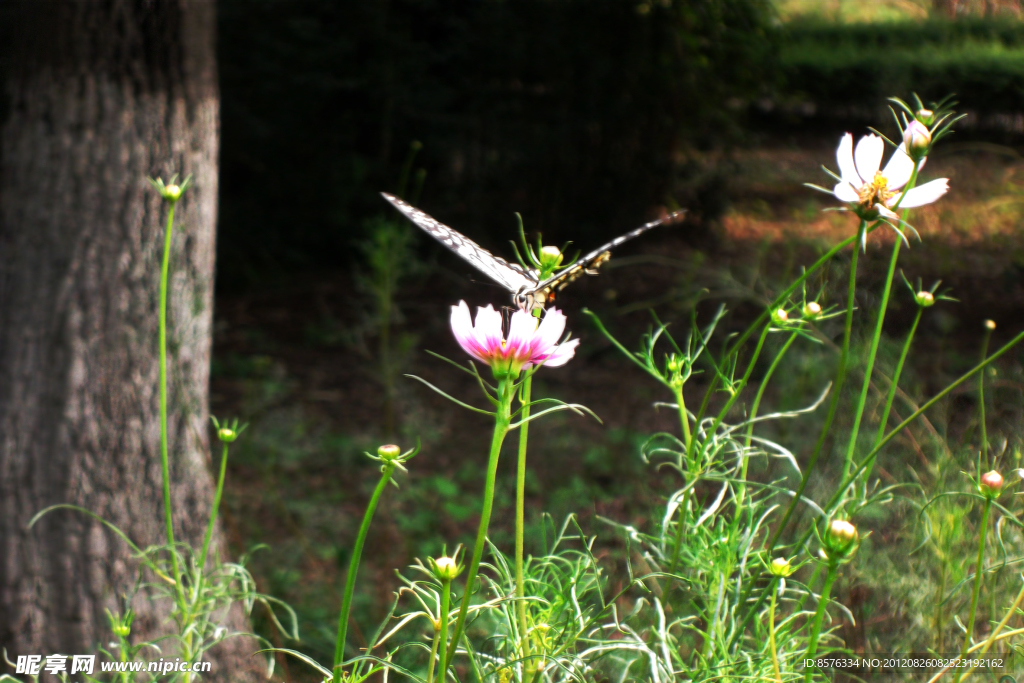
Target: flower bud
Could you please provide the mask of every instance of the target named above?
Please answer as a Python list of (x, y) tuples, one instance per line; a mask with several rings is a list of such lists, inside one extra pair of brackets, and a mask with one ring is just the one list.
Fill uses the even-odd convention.
[(840, 547), (848, 545), (857, 539), (858, 534), (855, 526), (849, 522), (844, 520), (833, 520), (830, 524), (828, 531), (829, 540)]
[(934, 121), (934, 111), (927, 109), (921, 109), (917, 112), (915, 117), (917, 121), (926, 126), (930, 126)]
[(399, 446), (392, 444), (380, 446), (377, 451), (378, 456), (387, 461), (393, 460), (401, 454), (401, 450)]
[(926, 155), (931, 144), (931, 134), (927, 126), (917, 120), (913, 120), (908, 125), (904, 132), (903, 139), (905, 148), (908, 155), (915, 160), (919, 159)]
[(788, 314), (783, 308), (779, 308), (772, 312), (771, 317), (773, 322), (777, 324), (782, 324), (788, 321)]
[(561, 263), (564, 257), (560, 250), (554, 246), (545, 246), (541, 248), (539, 258), (541, 265), (544, 270), (552, 270), (558, 267)]
[(933, 294), (926, 290), (918, 291), (914, 296), (915, 300), (918, 305), (924, 308), (933, 306), (935, 302), (935, 298)]
[(225, 443), (232, 443), (238, 438), (238, 432), (236, 430), (226, 427), (224, 427), (219, 429), (217, 433), (219, 440)]
[(1004, 484), (1003, 478), (999, 472), (992, 470), (982, 476), (980, 480), (980, 489), (983, 494), (993, 496), (998, 495)]
[(821, 306), (816, 302), (812, 301), (805, 304), (803, 308), (803, 317), (807, 319), (813, 319), (820, 315), (822, 311)]
[(773, 576), (782, 577), (787, 577), (792, 573), (793, 569), (789, 561), (783, 557), (775, 557), (769, 565), (769, 571)]
[(434, 560), (434, 567), (437, 578), (443, 581), (450, 581), (456, 578), (462, 572), (462, 567), (455, 558), (444, 556)]
[(165, 187), (162, 193), (163, 197), (169, 201), (176, 202), (181, 196), (182, 192), (181, 187), (175, 184), (172, 184)]
[(984, 326), (986, 330), (990, 331), (994, 331), (996, 328), (996, 324), (992, 319), (988, 319), (984, 321)]

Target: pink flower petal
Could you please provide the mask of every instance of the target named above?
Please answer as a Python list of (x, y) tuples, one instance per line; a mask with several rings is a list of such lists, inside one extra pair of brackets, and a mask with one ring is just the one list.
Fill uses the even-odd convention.
[(562, 338), (566, 324), (566, 317), (560, 310), (552, 308), (547, 310), (541, 323), (537, 331), (537, 339), (535, 347), (537, 353), (543, 355), (548, 355), (555, 347)]
[(502, 349), (502, 317), (500, 311), (495, 310), (489, 305), (478, 309), (474, 329), (474, 337), (476, 341), (486, 352), (490, 357), (500, 353)]
[(870, 182), (879, 169), (884, 151), (884, 143), (882, 139), (874, 134), (870, 134), (861, 138), (855, 149), (854, 154), (857, 172), (864, 182)]
[(470, 311), (465, 301), (460, 301), (460, 305), (451, 307), (452, 311), (450, 320), (453, 333), (460, 346), (471, 356), (483, 362), (489, 362), (486, 350), (478, 343), (470, 317)]
[(508, 337), (505, 344), (506, 356), (513, 357), (520, 361), (528, 361), (533, 353), (534, 339), (537, 330), (538, 320), (531, 314), (522, 310), (518, 310), (512, 315)]

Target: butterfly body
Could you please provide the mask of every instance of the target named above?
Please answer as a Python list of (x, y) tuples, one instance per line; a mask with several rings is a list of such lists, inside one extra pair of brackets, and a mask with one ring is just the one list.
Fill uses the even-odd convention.
[(509, 291), (516, 306), (523, 310), (543, 309), (544, 305), (553, 300), (556, 293), (584, 274), (595, 274), (596, 268), (610, 259), (610, 250), (660, 224), (679, 221), (685, 212), (678, 211), (671, 215), (645, 224), (630, 232), (577, 259), (542, 281), (539, 271), (513, 263), (492, 254), (467, 237), (393, 195), (382, 192), (382, 196), (419, 227)]

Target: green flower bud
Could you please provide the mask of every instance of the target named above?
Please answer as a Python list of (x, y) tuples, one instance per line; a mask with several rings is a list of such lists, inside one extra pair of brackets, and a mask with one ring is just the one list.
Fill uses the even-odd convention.
[(834, 520), (829, 524), (828, 535), (828, 540), (837, 547), (844, 548), (849, 545), (857, 539), (858, 534), (855, 526), (849, 522), (844, 520)]
[(540, 251), (539, 260), (543, 270), (547, 271), (556, 269), (561, 263), (564, 257), (560, 250), (554, 246), (543, 246)]
[(918, 305), (924, 308), (933, 306), (935, 302), (935, 298), (933, 294), (926, 290), (918, 291), (914, 296), (915, 300)]
[(814, 319), (820, 315), (822, 311), (821, 306), (816, 302), (812, 301), (805, 304), (803, 308), (803, 317), (806, 319)]
[(449, 581), (453, 580), (462, 572), (463, 568), (454, 557), (443, 556), (432, 561), (435, 576), (442, 581)]
[(999, 472), (993, 470), (981, 476), (979, 487), (983, 495), (994, 497), (1000, 493), (1005, 481)]
[(226, 427), (224, 427), (218, 430), (218, 437), (222, 442), (227, 443), (231, 443), (235, 441), (238, 437), (238, 433), (233, 429)]
[(775, 324), (780, 325), (788, 321), (788, 314), (783, 308), (779, 308), (772, 312), (771, 316), (772, 320)]
[(994, 331), (996, 328), (996, 324), (992, 319), (988, 319), (984, 321), (984, 327), (989, 331)]
[(915, 116), (916, 120), (925, 126), (931, 126), (934, 121), (934, 113), (932, 110), (924, 109), (919, 109)]
[(908, 125), (904, 132), (903, 139), (906, 152), (913, 159), (918, 160), (925, 156), (929, 150), (932, 141), (930, 132), (927, 126), (917, 120), (913, 120)]
[(401, 450), (399, 446), (392, 444), (387, 444), (379, 447), (377, 451), (378, 456), (385, 460), (390, 461), (395, 459), (401, 454)]
[(775, 557), (769, 565), (769, 571), (773, 576), (782, 577), (786, 577), (793, 573), (793, 569), (789, 561), (783, 557)]

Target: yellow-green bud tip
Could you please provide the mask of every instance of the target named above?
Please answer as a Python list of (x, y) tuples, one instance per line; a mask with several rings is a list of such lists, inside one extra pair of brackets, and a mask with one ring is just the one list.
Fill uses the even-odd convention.
[(541, 248), (539, 257), (542, 265), (547, 268), (555, 268), (563, 261), (563, 255), (558, 247), (552, 246), (545, 246)]
[(812, 301), (805, 304), (803, 309), (803, 313), (805, 318), (814, 318), (821, 314), (822, 310), (820, 304)]
[(782, 308), (780, 308), (775, 310), (772, 314), (772, 318), (775, 323), (785, 323), (788, 319), (788, 313)]
[(990, 331), (994, 331), (996, 328), (996, 324), (992, 319), (988, 319), (984, 321), (984, 326), (986, 330)]
[(915, 119), (925, 125), (931, 125), (934, 120), (934, 111), (927, 109), (921, 109), (917, 111)]
[(841, 544), (848, 544), (857, 538), (857, 531), (855, 526), (849, 522), (844, 520), (833, 520), (830, 525), (829, 530), (829, 534), (833, 540)]
[(399, 446), (392, 444), (383, 445), (378, 448), (377, 455), (386, 460), (392, 460), (401, 454), (401, 450)]
[(992, 470), (981, 476), (980, 485), (983, 493), (990, 494), (998, 494), (1001, 490), (1004, 484), (1003, 478), (999, 472)]
[(434, 560), (434, 568), (437, 578), (443, 581), (450, 581), (454, 579), (461, 573), (462, 568), (454, 557), (443, 556)]
[(115, 635), (120, 637), (125, 638), (129, 636), (131, 631), (130, 626), (118, 624), (112, 627), (112, 630)]
[(162, 193), (165, 199), (172, 201), (177, 201), (181, 197), (182, 193), (181, 187), (176, 184), (172, 184), (165, 187)]
[(782, 557), (775, 557), (772, 561), (769, 567), (770, 573), (775, 576), (784, 577), (788, 576), (791, 573), (792, 569), (789, 561)]
[(929, 307), (935, 304), (935, 300), (934, 296), (930, 291), (923, 290), (915, 294), (915, 299), (918, 305), (922, 307)]
[(230, 428), (225, 427), (218, 430), (218, 437), (221, 441), (226, 443), (230, 443), (237, 439), (238, 434), (235, 430)]

